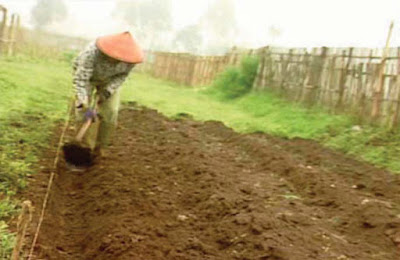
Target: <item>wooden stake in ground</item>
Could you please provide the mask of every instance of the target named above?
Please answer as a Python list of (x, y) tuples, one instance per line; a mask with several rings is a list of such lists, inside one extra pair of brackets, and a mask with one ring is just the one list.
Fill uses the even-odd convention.
[(397, 91), (397, 99), (396, 99), (394, 111), (392, 115), (389, 127), (392, 129), (394, 129), (396, 128), (398, 124), (398, 120), (400, 113), (400, 48), (399, 46), (397, 50), (398, 60), (397, 69), (396, 82), (395, 86)]
[(14, 49), (16, 40), (15, 37), (16, 35), (18, 15), (14, 14), (13, 14), (11, 18), (11, 21), (8, 36), (9, 43), (8, 44), (8, 55), (12, 55), (14, 53)]
[(342, 68), (339, 81), (339, 88), (338, 99), (335, 110), (338, 111), (343, 110), (343, 106), (344, 98), (343, 96), (346, 88), (346, 82), (347, 76), (350, 66), (352, 60), (352, 56), (354, 48), (352, 46), (349, 50), (347, 62), (344, 66), (346, 55), (345, 51), (343, 51), (342, 60)]
[(371, 117), (375, 120), (379, 117), (380, 111), (381, 101), (383, 93), (384, 79), (385, 79), (384, 75), (386, 60), (388, 52), (390, 40), (392, 33), (394, 22), (392, 21), (390, 25), (385, 48), (382, 57), (377, 83), (375, 90), (373, 103)]
[(2, 19), (0, 25), (0, 54), (6, 43), (6, 39), (7, 23), (8, 13), (6, 8), (0, 5), (0, 13), (2, 13)]
[(18, 229), (16, 237), (16, 242), (13, 251), (12, 255), (11, 260), (19, 260), (20, 258), (20, 253), (24, 243), (24, 239), (27, 227), (28, 227), (32, 219), (33, 210), (32, 203), (29, 201), (24, 201), (22, 204), (22, 210), (20, 216), (19, 215), (17, 227)]

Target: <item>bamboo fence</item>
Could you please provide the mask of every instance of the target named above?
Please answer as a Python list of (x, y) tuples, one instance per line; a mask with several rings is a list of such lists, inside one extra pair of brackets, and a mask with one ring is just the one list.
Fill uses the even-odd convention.
[(354, 48), (330, 48), (324, 47), (311, 49), (299, 48), (292, 49), (271, 47), (267, 46), (256, 50), (238, 50), (234, 48), (224, 56), (199, 56), (183, 53), (173, 53), (157, 52), (153, 53), (151, 68), (152, 74), (156, 77), (191, 86), (210, 85), (217, 75), (228, 66), (237, 66), (244, 55), (257, 55), (260, 61), (256, 78), (252, 89), (259, 91), (269, 89), (277, 91), (292, 101), (303, 103), (309, 106), (317, 106), (327, 108), (333, 112), (341, 112), (352, 113), (360, 118), (386, 125), (392, 128), (398, 128), (400, 117), (400, 48), (394, 48), (382, 49)]
[(177, 83), (191, 86), (208, 85), (212, 83), (218, 73), (222, 72), (228, 65), (237, 65), (240, 60), (238, 57), (242, 53), (235, 52), (222, 56), (197, 56), (185, 53), (177, 53), (155, 52), (154, 57), (152, 73), (156, 77), (177, 82)]
[(0, 27), (0, 54), (5, 54), (12, 55), (14, 52), (15, 47), (16, 43), (17, 34), (20, 29), (20, 19), (19, 15), (15, 14), (12, 14), (10, 19), (8, 19), (8, 10), (4, 6), (0, 5), (0, 12), (1, 16)]
[(400, 48), (388, 48), (388, 57), (382, 57), (384, 49), (346, 48), (315, 48), (309, 53), (304, 49), (280, 49), (267, 47), (257, 50), (260, 60), (257, 76), (254, 83), (254, 89), (261, 90), (269, 88), (277, 90), (289, 99), (311, 106), (315, 105), (328, 108), (335, 112), (349, 112), (359, 116), (359, 118), (375, 121), (393, 128), (398, 127), (400, 106)]

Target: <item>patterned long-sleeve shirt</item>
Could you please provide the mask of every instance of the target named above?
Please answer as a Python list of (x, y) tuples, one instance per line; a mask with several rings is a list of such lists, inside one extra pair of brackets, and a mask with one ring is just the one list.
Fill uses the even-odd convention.
[(76, 93), (76, 104), (79, 105), (83, 104), (87, 105), (91, 93), (94, 87), (98, 87), (102, 91), (106, 91), (110, 95), (114, 93), (122, 84), (134, 66), (135, 65), (116, 60), (105, 55), (96, 47), (95, 43), (91, 43), (85, 50), (83, 50), (75, 60), (73, 66), (74, 73), (73, 78), (73, 82)]

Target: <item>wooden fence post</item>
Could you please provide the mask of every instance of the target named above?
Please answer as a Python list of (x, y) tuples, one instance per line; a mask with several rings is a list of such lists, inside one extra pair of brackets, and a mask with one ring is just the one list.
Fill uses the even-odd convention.
[(396, 79), (395, 84), (397, 90), (397, 94), (395, 98), (396, 98), (395, 103), (395, 107), (392, 115), (390, 119), (389, 128), (392, 130), (396, 128), (397, 128), (399, 122), (400, 108), (400, 75), (396, 75)]
[(16, 30), (17, 31), (16, 40), (20, 40), (21, 36), (21, 20), (20, 15), (17, 15)]
[(308, 84), (309, 78), (310, 53), (306, 50), (304, 54), (303, 55), (301, 64), (302, 70), (303, 71), (302, 74), (303, 75), (301, 80), (298, 84), (298, 90), (296, 91), (296, 95), (294, 99), (297, 102), (301, 102), (303, 97), (303, 94), (305, 90), (305, 86)]
[(159, 52), (156, 52), (155, 55), (155, 73), (156, 77), (162, 78), (163, 76), (162, 71), (166, 65), (165, 57)]
[(339, 83), (339, 85), (338, 100), (336, 104), (335, 109), (337, 111), (342, 111), (343, 109), (343, 97), (346, 86), (346, 81), (352, 57), (353, 49), (355, 48), (351, 47), (347, 56), (347, 62), (345, 66), (343, 66), (345, 62), (346, 55), (345, 51), (343, 51), (342, 58), (342, 66), (340, 78)]
[(176, 61), (174, 77), (173, 81), (177, 83), (180, 83), (180, 77), (182, 65), (183, 61), (182, 63), (182, 58), (184, 54), (178, 53), (176, 55)]
[(395, 84), (397, 93), (396, 98), (393, 114), (392, 114), (389, 126), (391, 130), (397, 128), (399, 122), (400, 108), (400, 47), (398, 47), (397, 52), (397, 63), (396, 78), (396, 82)]
[(167, 69), (166, 68), (166, 59), (164, 55), (163, 56), (161, 52), (156, 52), (156, 56), (155, 60), (157, 71), (157, 77), (162, 78), (163, 78), (163, 70)]
[(355, 111), (357, 115), (358, 113), (360, 104), (358, 103), (360, 96), (361, 92), (362, 94), (363, 84), (363, 72), (364, 64), (362, 63), (357, 64), (359, 65), (355, 65), (356, 67), (355, 76), (357, 80), (355, 87), (355, 89), (353, 93), (353, 97), (352, 101), (353, 105), (352, 107), (352, 111)]
[(201, 85), (205, 85), (206, 71), (206, 61), (207, 57), (201, 57), (200, 74), (199, 84)]
[(383, 94), (383, 89), (385, 77), (384, 75), (386, 62), (387, 54), (389, 46), (391, 36), (393, 28), (393, 20), (390, 25), (385, 48), (383, 53), (382, 56), (378, 78), (377, 84), (375, 90), (373, 104), (371, 115), (373, 120), (377, 120), (379, 116), (381, 107), (381, 103)]
[(4, 50), (7, 43), (6, 42), (7, 29), (8, 11), (6, 8), (0, 5), (0, 10), (2, 13), (2, 20), (0, 24), (0, 53)]
[(331, 56), (330, 56), (328, 68), (328, 75), (329, 79), (326, 83), (327, 85), (326, 89), (327, 93), (327, 96), (326, 101), (330, 109), (334, 108), (335, 106), (334, 101), (334, 97), (336, 93), (336, 81), (335, 83), (336, 77), (336, 62), (337, 58), (336, 53), (336, 49), (332, 49), (330, 53)]
[(275, 71), (274, 68), (275, 62), (273, 59), (272, 51), (270, 47), (268, 45), (266, 48), (265, 57), (264, 70), (262, 73), (261, 85), (263, 88), (267, 87), (271, 87), (271, 85), (273, 85)]
[(367, 100), (368, 96), (369, 88), (372, 84), (373, 80), (373, 75), (374, 75), (372, 66), (373, 50), (369, 50), (369, 57), (367, 62), (365, 66), (365, 79), (364, 86), (361, 91), (360, 96), (358, 103), (359, 104), (358, 117), (361, 122), (367, 115), (367, 110), (368, 104)]
[(198, 83), (198, 73), (199, 67), (198, 63), (199, 57), (197, 56), (193, 56), (193, 71), (191, 77), (190, 85), (193, 86), (197, 85)]
[(171, 80), (173, 76), (175, 63), (174, 54), (170, 53), (167, 53), (168, 64), (167, 69), (165, 73), (165, 79), (167, 80)]
[(184, 58), (185, 54), (177, 54), (177, 64), (176, 69), (177, 67), (176, 79), (175, 81), (179, 83), (180, 84), (181, 84), (181, 80), (182, 70), (184, 66)]
[(157, 53), (154, 53), (153, 56), (153, 69), (151, 75), (153, 75), (153, 77), (158, 77), (158, 69), (157, 64), (158, 66), (157, 61), (158, 63), (157, 58)]
[(11, 22), (9, 27), (8, 40), (8, 52), (7, 50), (8, 55), (12, 55), (14, 51), (15, 41), (16, 40), (15, 38), (17, 23), (17, 15), (15, 14), (14, 13), (11, 17)]
[(178, 58), (179, 54), (175, 53), (173, 55), (173, 64), (171, 68), (171, 76), (169, 80), (176, 81), (177, 75), (177, 73), (179, 69), (179, 60)]
[(155, 70), (154, 71), (154, 75), (157, 77), (162, 78), (161, 73), (161, 68), (163, 65), (165, 61), (163, 57), (161, 56), (160, 52), (155, 52), (154, 61), (154, 66)]
[(165, 71), (163, 71), (163, 79), (169, 79), (170, 77), (171, 70), (172, 66), (173, 59), (172, 54), (166, 53), (164, 53), (165, 57), (164, 55), (166, 62)]
[(304, 101), (307, 106), (311, 106), (314, 104), (317, 91), (320, 87), (321, 81), (321, 75), (325, 61), (328, 50), (328, 48), (326, 47), (322, 47), (320, 55), (315, 55), (315, 51), (313, 56), (312, 57), (311, 65), (309, 69), (308, 84), (305, 86)]
[(225, 66), (226, 60), (226, 55), (221, 57), (220, 56), (219, 63), (217, 69), (217, 74), (219, 74), (224, 70), (226, 65)]
[(220, 57), (215, 56), (213, 57), (212, 72), (212, 79), (210, 83), (211, 85), (213, 81), (214, 81), (218, 74), (218, 69), (220, 61)]
[(182, 71), (181, 79), (182, 85), (186, 85), (187, 81), (187, 77), (189, 73), (190, 65), (190, 58), (189, 54), (186, 54), (184, 58), (184, 63)]
[(264, 72), (265, 60), (266, 59), (265, 56), (266, 51), (263, 47), (259, 53), (259, 63), (255, 80), (254, 80), (252, 88), (255, 90), (257, 90), (261, 88), (262, 87), (261, 84)]
[(209, 81), (209, 70), (210, 60), (210, 56), (206, 56), (208, 57), (205, 57), (205, 62), (204, 77), (204, 81), (203, 85), (207, 85)]
[(209, 83), (209, 79), (210, 69), (209, 71), (210, 65), (210, 56), (206, 56), (205, 58), (204, 73), (204, 78), (203, 85), (207, 85)]
[(235, 46), (230, 50), (228, 64), (232, 66), (236, 65), (236, 59), (237, 47)]
[(11, 260), (19, 260), (20, 258), (20, 253), (23, 246), (27, 227), (28, 227), (32, 219), (33, 210), (32, 203), (29, 201), (24, 201), (22, 204), (22, 210), (20, 216), (18, 217), (17, 230), (16, 240), (14, 248), (12, 253)]
[[(282, 59), (282, 70), (281, 74), (282, 74), (280, 85), (280, 91), (285, 91), (286, 89), (286, 84), (289, 74), (288, 76), (289, 67), (292, 61), (293, 51), (293, 49), (290, 49), (286, 59)], [(284, 55), (280, 56), (283, 57), (283, 56)]]

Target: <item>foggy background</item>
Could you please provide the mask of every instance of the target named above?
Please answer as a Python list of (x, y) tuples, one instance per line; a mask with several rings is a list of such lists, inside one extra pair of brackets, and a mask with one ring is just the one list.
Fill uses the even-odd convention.
[(302, 0), (183, 0), (3, 0), (0, 4), (21, 15), (23, 27), (47, 31), (94, 40), (97, 36), (129, 30), (134, 35), (145, 49), (213, 54), (222, 53), (234, 45), (246, 48), (255, 48), (268, 45), (291, 47), (316, 47), (320, 46), (343, 47), (384, 47), (390, 21), (394, 19), (395, 25), (391, 46), (400, 46), (400, 0), (394, 0)]

